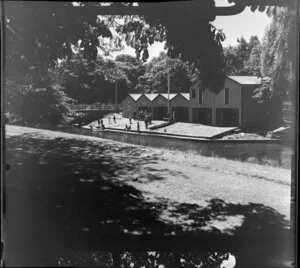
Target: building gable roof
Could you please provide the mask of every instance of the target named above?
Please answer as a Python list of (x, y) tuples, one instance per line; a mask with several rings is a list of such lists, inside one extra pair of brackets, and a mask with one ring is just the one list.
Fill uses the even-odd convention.
[(133, 100), (137, 101), (143, 94), (129, 94), (129, 95)]
[(261, 78), (254, 76), (229, 76), (226, 78), (228, 78), (242, 85), (260, 85), (261, 83)]
[[(170, 93), (169, 96), (170, 94), (169, 98), (170, 96), (170, 100), (171, 100), (178, 95), (176, 94), (178, 93)], [(164, 97), (166, 99), (168, 99), (168, 94), (166, 93), (161, 93), (160, 95)]]
[[(147, 98), (148, 100), (152, 102), (153, 101), (158, 97), (160, 96), (167, 100), (168, 100), (168, 94), (166, 93), (153, 93), (141, 94), (133, 93), (128, 95), (129, 96), (135, 101), (137, 101), (143, 96)], [(170, 93), (170, 100), (171, 100), (177, 96), (181, 96), (188, 100), (190, 99), (190, 97), (189, 93)]]
[(151, 101), (152, 101), (160, 94), (154, 93), (151, 93), (147, 94), (143, 94)]
[(188, 100), (190, 100), (190, 94), (188, 93), (178, 93)]

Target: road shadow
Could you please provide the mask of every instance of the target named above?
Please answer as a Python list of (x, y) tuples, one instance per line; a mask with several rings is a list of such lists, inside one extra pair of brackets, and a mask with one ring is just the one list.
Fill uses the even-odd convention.
[[(94, 139), (90, 140), (82, 138), (52, 138), (38, 134), (25, 134), (18, 136), (11, 136), (6, 139), (7, 160), (10, 164), (11, 168), (7, 174), (5, 185), (6, 202), (4, 220), (4, 229), (6, 238), (8, 242), (8, 256), (12, 258), (18, 253), (18, 261), (12, 264), (17, 265), (22, 260), (27, 264), (33, 264), (28, 260), (37, 254), (37, 248), (42, 252), (50, 248), (54, 250), (53, 255), (60, 248), (74, 248), (83, 246), (96, 247), (101, 244), (102, 238), (107, 236), (116, 237), (126, 235), (170, 236), (203, 235), (240, 235), (277, 236), (286, 233), (289, 224), (282, 215), (273, 209), (262, 204), (231, 204), (219, 199), (206, 200), (208, 204), (202, 207), (196, 204), (190, 204), (174, 202), (161, 198), (154, 200), (147, 200), (141, 192), (127, 182), (136, 179), (141, 171), (145, 174), (144, 165), (161, 161), (158, 155), (142, 147), (127, 145)], [(148, 168), (146, 175), (150, 179), (144, 183), (166, 179), (158, 170), (152, 170)], [(163, 174), (169, 173), (175, 175), (172, 170), (162, 169)]]

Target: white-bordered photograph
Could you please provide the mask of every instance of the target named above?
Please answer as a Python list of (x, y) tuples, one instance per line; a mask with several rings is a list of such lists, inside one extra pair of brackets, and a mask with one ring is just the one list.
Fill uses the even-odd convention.
[(2, 45), (1, 90), (2, 150), (1, 267), (56, 267), (173, 268), (295, 267), (297, 184), (298, 75), (299, 3), (295, 0), (186, 0), (188, 1), (125, 2), (1, 1), (1, 41)]

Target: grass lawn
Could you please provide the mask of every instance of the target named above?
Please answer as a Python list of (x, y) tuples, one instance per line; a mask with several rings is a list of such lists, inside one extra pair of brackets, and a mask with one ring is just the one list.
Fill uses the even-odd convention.
[[(103, 236), (134, 235), (177, 236), (194, 235), (222, 235), (235, 236), (248, 235), (268, 236), (286, 234), (289, 223), (290, 195), (290, 170), (216, 158), (209, 158), (198, 155), (176, 152), (163, 149), (154, 149), (91, 137), (52, 131), (13, 126), (8, 126), (6, 130), (6, 160), (11, 166), (5, 181), (6, 195), (5, 235), (7, 240), (14, 242), (7, 245), (10, 250), (11, 257), (18, 253), (24, 258), (38, 248), (75, 247), (80, 244), (97, 245)], [(31, 241), (31, 246), (24, 251), (25, 241)]]

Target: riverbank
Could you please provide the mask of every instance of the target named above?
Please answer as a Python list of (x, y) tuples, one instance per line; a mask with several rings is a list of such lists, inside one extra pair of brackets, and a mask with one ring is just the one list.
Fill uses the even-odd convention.
[(176, 151), (177, 152), (192, 153), (195, 155), (201, 155), (211, 157), (216, 157), (225, 158), (233, 160), (269, 166), (277, 166), (289, 169), (291, 168), (291, 157), (292, 151), (291, 147), (286, 145), (279, 140), (269, 139), (222, 139), (209, 139), (172, 135), (164, 133), (159, 133), (148, 131), (140, 131), (142, 132), (108, 129), (102, 130), (98, 128), (91, 129), (85, 126), (86, 127), (59, 126), (61, 127), (46, 127), (43, 129), (47, 129), (69, 133), (91, 136), (117, 141), (157, 148), (164, 148)]
[(152, 237), (204, 237), (208, 240), (212, 237), (243, 237), (243, 242), (247, 243), (247, 237), (284, 237), (288, 234), (290, 215), (290, 170), (277, 167), (272, 167), (234, 161), (222, 158), (206, 157), (191, 153), (124, 143), (87, 135), (74, 134), (27, 127), (7, 126), (5, 139), (6, 161), (10, 166), (5, 179), (6, 213), (4, 229), (5, 235), (5, 258), (7, 266), (17, 266), (21, 263), (26, 266), (44, 266), (67, 254), (69, 250), (105, 248), (105, 241), (124, 236), (137, 237), (144, 235)]

